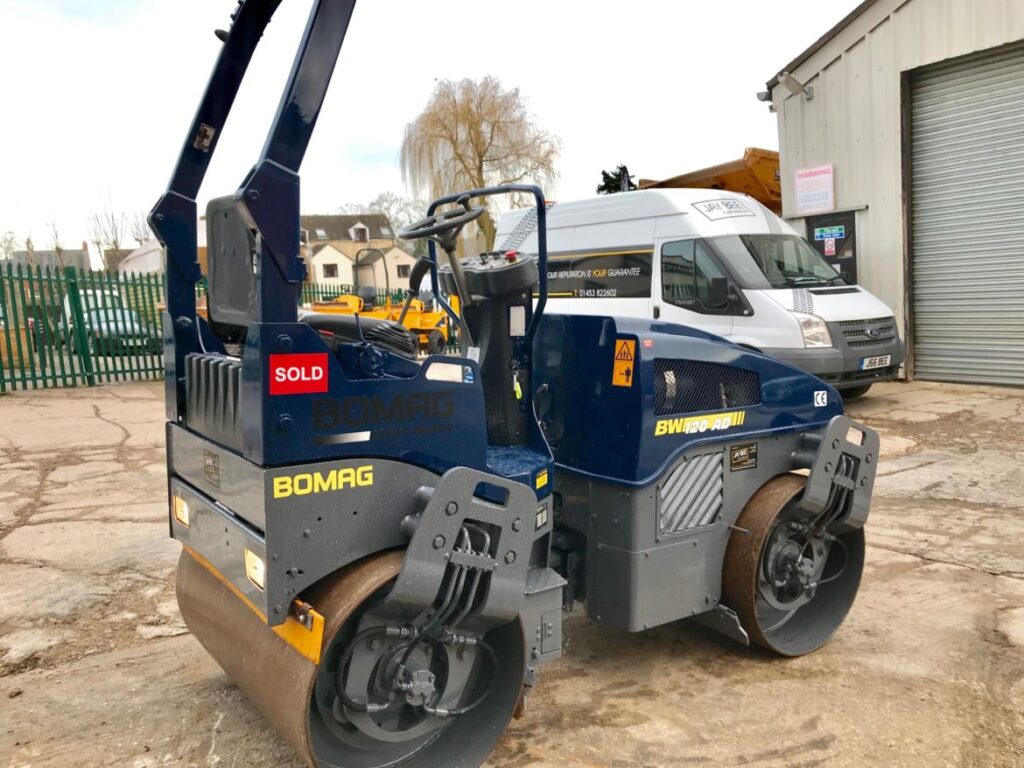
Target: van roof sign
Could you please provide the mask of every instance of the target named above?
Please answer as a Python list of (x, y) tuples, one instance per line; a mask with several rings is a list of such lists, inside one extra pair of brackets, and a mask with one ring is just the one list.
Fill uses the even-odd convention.
[(696, 202), (691, 206), (710, 220), (714, 221), (727, 218), (748, 216), (752, 217), (756, 216), (755, 212), (746, 206), (743, 201), (733, 198), (721, 198), (718, 199)]

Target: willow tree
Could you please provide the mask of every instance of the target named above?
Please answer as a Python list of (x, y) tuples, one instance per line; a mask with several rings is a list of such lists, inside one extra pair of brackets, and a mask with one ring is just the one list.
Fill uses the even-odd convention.
[[(425, 193), (434, 198), (464, 190), (509, 183), (551, 183), (556, 177), (555, 166), (560, 146), (559, 139), (538, 128), (529, 114), (518, 89), (505, 90), (496, 78), (489, 76), (481, 80), (439, 81), (423, 113), (406, 127), (401, 153), (403, 178), (414, 194)], [(478, 221), (489, 249), (493, 247), (496, 228), (490, 207)]]

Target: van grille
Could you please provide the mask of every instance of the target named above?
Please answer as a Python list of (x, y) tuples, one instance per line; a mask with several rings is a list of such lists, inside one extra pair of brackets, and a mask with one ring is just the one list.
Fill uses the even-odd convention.
[(896, 338), (895, 321), (893, 317), (864, 320), (844, 321), (838, 323), (841, 330), (844, 343), (850, 348), (867, 348), (892, 344)]
[(761, 392), (759, 377), (756, 373), (724, 364), (698, 361), (659, 358), (655, 360), (655, 415), (682, 414), (760, 404)]

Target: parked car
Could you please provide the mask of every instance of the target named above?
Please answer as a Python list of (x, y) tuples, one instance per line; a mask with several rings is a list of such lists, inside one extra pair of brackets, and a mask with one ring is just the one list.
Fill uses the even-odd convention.
[[(162, 335), (154, 328), (144, 323), (134, 310), (107, 307), (102, 309), (94, 309), (84, 314), (86, 340), (90, 354), (96, 356), (159, 354), (162, 350)], [(73, 334), (71, 340), (73, 350), (75, 347), (75, 338)]]
[[(892, 309), (862, 287), (850, 284), (792, 228), (752, 198), (730, 192), (700, 189), (641, 190), (554, 205), (547, 214), (549, 312), (653, 318), (697, 328), (804, 369), (836, 387), (847, 399), (863, 395), (874, 382), (895, 379), (905, 355)], [(536, 222), (527, 219), (533, 209), (512, 210), (501, 218), (495, 242), (501, 250), (537, 251)]]

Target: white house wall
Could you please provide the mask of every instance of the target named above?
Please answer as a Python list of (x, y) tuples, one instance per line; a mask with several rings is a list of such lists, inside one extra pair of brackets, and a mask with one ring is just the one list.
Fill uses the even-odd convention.
[(778, 84), (772, 94), (778, 113), (784, 215), (800, 230), (804, 222), (795, 216), (793, 180), (795, 169), (826, 163), (834, 164), (836, 210), (857, 209), (858, 281), (896, 310), (901, 326), (905, 328), (901, 151), (901, 73), (921, 66), (1024, 39), (1024, 3), (1019, 0), (879, 0), (790, 74), (815, 92), (810, 101)]
[[(314, 282), (329, 285), (353, 285), (353, 262), (346, 256), (332, 247), (328, 246), (312, 256), (310, 260), (313, 266), (314, 274)], [(328, 278), (324, 276), (324, 268), (325, 264), (336, 264), (338, 268), (338, 278)]]

